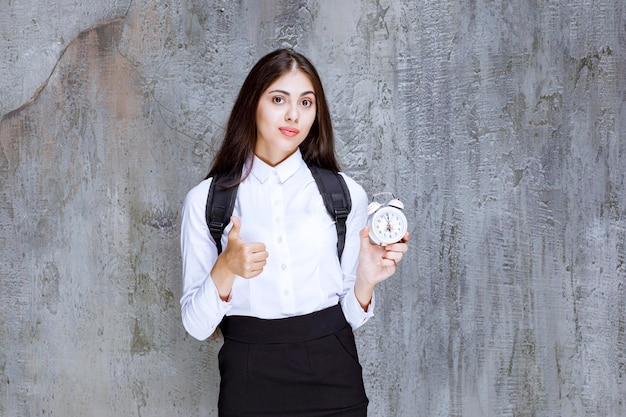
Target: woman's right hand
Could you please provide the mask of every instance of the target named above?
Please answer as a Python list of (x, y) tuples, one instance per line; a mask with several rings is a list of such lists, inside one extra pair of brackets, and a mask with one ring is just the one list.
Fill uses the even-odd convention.
[(257, 276), (263, 271), (268, 255), (265, 244), (259, 242), (247, 243), (240, 237), (241, 223), (237, 217), (233, 216), (231, 219), (233, 225), (228, 235), (228, 245), (220, 257), (224, 258), (227, 268), (234, 274), (246, 278), (252, 278)]
[(231, 218), (233, 225), (228, 235), (228, 243), (224, 251), (219, 255), (211, 272), (211, 276), (219, 292), (220, 296), (223, 300), (227, 300), (230, 294), (235, 276), (240, 276), (247, 279), (256, 277), (263, 271), (268, 255), (265, 244), (258, 242), (247, 243), (240, 237), (241, 223), (237, 217), (233, 216)]

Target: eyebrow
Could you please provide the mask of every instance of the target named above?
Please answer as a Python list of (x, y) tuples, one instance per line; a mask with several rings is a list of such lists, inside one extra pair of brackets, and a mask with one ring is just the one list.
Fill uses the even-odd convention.
[[(273, 90), (269, 92), (268, 93), (268, 94), (279, 93), (287, 96), (291, 96), (292, 95), (288, 92), (283, 90)], [(315, 96), (315, 93), (312, 91), (306, 91), (301, 94), (300, 97), (307, 95), (311, 95)]]

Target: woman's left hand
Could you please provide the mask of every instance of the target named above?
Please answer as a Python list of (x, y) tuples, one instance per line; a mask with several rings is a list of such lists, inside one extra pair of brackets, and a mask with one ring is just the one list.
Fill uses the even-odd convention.
[(359, 257), (359, 262), (357, 272), (357, 276), (361, 275), (369, 284), (375, 284), (388, 278), (395, 273), (397, 264), (408, 250), (408, 243), (410, 236), (408, 231), (400, 242), (383, 246), (377, 245), (370, 242), (369, 235), (370, 227), (367, 226), (359, 232), (361, 241)]
[(396, 271), (397, 264), (408, 250), (408, 242), (411, 235), (407, 232), (401, 241), (396, 243), (385, 246), (381, 246), (371, 243), (369, 236), (370, 227), (367, 226), (360, 231), (360, 244), (359, 261), (357, 269), (355, 287), (355, 294), (361, 305), (365, 310), (370, 303), (374, 288), (376, 284), (392, 276)]

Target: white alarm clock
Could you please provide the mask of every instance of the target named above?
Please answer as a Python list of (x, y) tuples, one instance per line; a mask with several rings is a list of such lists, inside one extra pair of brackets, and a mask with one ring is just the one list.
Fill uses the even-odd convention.
[[(403, 212), (404, 204), (399, 200), (393, 197), (386, 205), (373, 201), (367, 206), (368, 222), (370, 229), (369, 235), (371, 242), (382, 246), (398, 242), (403, 238), (407, 231), (408, 225), (406, 217)], [(380, 193), (383, 194), (392, 194), (390, 193)]]

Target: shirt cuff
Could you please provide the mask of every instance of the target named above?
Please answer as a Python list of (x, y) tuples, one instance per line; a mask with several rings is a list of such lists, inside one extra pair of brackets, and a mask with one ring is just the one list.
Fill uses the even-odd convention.
[(375, 300), (375, 294), (372, 295), (372, 299), (368, 307), (367, 311), (364, 311), (354, 293), (354, 289), (350, 290), (342, 300), (342, 308), (347, 321), (351, 326), (353, 330), (355, 330), (367, 322), (370, 318), (374, 316)]
[(210, 336), (215, 330), (225, 315), (231, 308), (230, 304), (224, 301), (220, 298), (219, 293), (210, 276), (192, 297), (185, 304), (182, 311), (183, 317), (183, 324), (189, 334), (199, 340), (204, 340)]
[(205, 305), (214, 307), (210, 309), (212, 313), (211, 321), (216, 320), (221, 321), (224, 316), (231, 308), (229, 301), (231, 300), (231, 294), (226, 302), (219, 296), (219, 292), (212, 278), (210, 276), (204, 284), (203, 293), (203, 298), (207, 301)]

